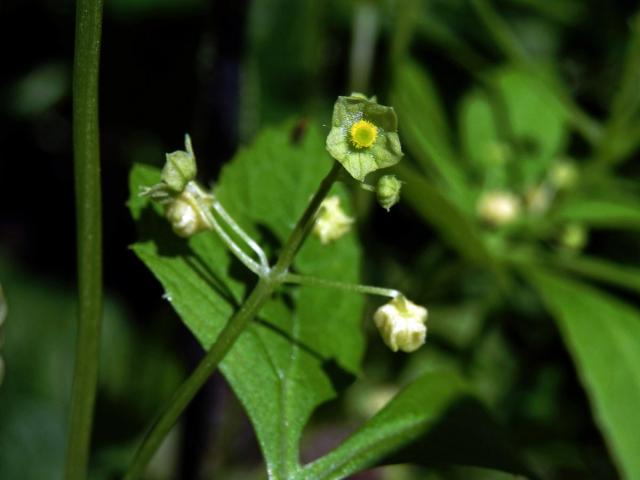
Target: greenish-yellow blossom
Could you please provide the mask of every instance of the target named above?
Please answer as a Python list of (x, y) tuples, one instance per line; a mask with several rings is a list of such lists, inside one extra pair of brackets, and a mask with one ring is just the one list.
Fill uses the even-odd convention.
[(195, 179), (197, 171), (195, 158), (188, 133), (185, 137), (185, 145), (186, 151), (177, 151), (166, 154), (166, 161), (161, 174), (161, 178), (168, 188), (175, 192), (182, 192), (186, 185), (191, 181)]
[(376, 170), (392, 166), (399, 162), (403, 155), (397, 131), (397, 117), (392, 107), (378, 104), (375, 97), (368, 98), (358, 93), (353, 93), (349, 96), (340, 96), (334, 106), (332, 121), (332, 127), (327, 138), (326, 147), (331, 156), (341, 163), (350, 175), (359, 181), (364, 181), (366, 175)]
[(396, 352), (399, 350), (409, 353), (416, 350), (425, 343), (427, 331), (426, 323), (428, 315), (427, 309), (410, 301), (401, 294), (384, 305), (378, 308), (374, 315), (374, 321), (385, 343), (392, 351)]
[(322, 244), (327, 244), (340, 238), (346, 234), (350, 229), (354, 219), (345, 213), (340, 204), (340, 198), (337, 196), (330, 196), (323, 200), (312, 231), (315, 236), (319, 239)]
[(391, 207), (398, 203), (400, 199), (400, 194), (403, 182), (398, 179), (395, 175), (383, 175), (378, 181), (376, 189), (376, 194), (378, 202), (382, 207), (389, 211)]

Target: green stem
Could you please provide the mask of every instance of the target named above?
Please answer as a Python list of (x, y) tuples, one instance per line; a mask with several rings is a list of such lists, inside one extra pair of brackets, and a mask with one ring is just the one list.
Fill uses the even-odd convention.
[(278, 276), (286, 273), (302, 243), (309, 233), (314, 224), (316, 215), (321, 204), (329, 192), (334, 183), (338, 178), (342, 171), (342, 165), (334, 161), (332, 169), (323, 180), (291, 234), (276, 263), (273, 269), (275, 275)]
[(275, 266), (265, 277), (261, 278), (242, 306), (230, 319), (204, 358), (192, 373), (179, 388), (171, 400), (167, 408), (156, 421), (144, 439), (126, 473), (124, 480), (132, 480), (140, 478), (153, 455), (189, 403), (218, 366), (220, 362), (274, 291), (282, 282), (299, 248), (313, 226), (318, 209), (341, 171), (341, 165), (335, 162), (332, 169), (322, 182), (307, 208), (296, 225), (285, 245)]
[(287, 273), (283, 278), (284, 283), (298, 284), (300, 285), (330, 288), (359, 293), (394, 298), (402, 294), (398, 290), (368, 285), (354, 284), (330, 280), (316, 277)]
[(98, 112), (98, 86), (103, 0), (78, 0), (76, 7), (76, 30), (73, 78), (73, 134), (75, 189), (76, 195), (78, 284), (79, 298), (75, 366), (71, 397), (70, 427), (67, 448), (65, 479), (72, 480), (86, 478), (87, 474), (93, 416), (99, 364), (99, 353), (102, 310), (102, 233)]

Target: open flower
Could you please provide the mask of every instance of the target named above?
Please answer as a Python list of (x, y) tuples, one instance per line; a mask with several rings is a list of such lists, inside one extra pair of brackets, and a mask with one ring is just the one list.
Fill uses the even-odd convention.
[(428, 314), (427, 309), (421, 306), (418, 306), (401, 295), (396, 297), (386, 304), (377, 309), (374, 315), (374, 321), (386, 345), (394, 352), (401, 350), (408, 353), (416, 350), (424, 344), (427, 332), (426, 322)]
[(332, 157), (342, 164), (349, 174), (359, 181), (363, 181), (367, 174), (376, 170), (392, 166), (399, 162), (403, 155), (397, 131), (397, 117), (392, 107), (384, 106), (377, 103), (374, 98), (368, 99), (362, 94), (352, 93), (351, 97), (340, 96), (334, 106), (331, 130), (327, 138), (326, 147)]
[(319, 212), (319, 213), (313, 228), (313, 232), (319, 239), (322, 244), (327, 244), (343, 236), (349, 231), (354, 220), (344, 212), (340, 204), (340, 198), (337, 196), (327, 197), (322, 203)]

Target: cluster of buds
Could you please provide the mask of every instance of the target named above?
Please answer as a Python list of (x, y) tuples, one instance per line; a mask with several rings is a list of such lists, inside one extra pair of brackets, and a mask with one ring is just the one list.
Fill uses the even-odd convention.
[(185, 151), (177, 151), (166, 154), (166, 161), (161, 174), (161, 183), (145, 189), (141, 194), (148, 196), (162, 204), (165, 210), (165, 214), (175, 233), (182, 237), (188, 237), (212, 227), (205, 212), (212, 206), (212, 197), (203, 190), (195, 181), (197, 170), (196, 163), (189, 135), (185, 135)]

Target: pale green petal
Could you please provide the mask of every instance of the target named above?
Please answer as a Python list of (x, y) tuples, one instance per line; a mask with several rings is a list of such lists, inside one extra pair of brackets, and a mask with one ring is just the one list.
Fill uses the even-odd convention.
[[(381, 105), (376, 102), (374, 98), (370, 99), (358, 94), (347, 97), (339, 97), (335, 104), (332, 120), (332, 128), (327, 138), (326, 147), (330, 154), (345, 167), (349, 174), (359, 181), (363, 181), (367, 174), (382, 168), (389, 167), (399, 162), (403, 155), (397, 131), (397, 117), (392, 107)], [(351, 128), (359, 120), (364, 120), (373, 124), (378, 130), (378, 137), (373, 145), (367, 148), (356, 148), (349, 137)]]

